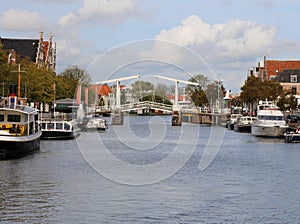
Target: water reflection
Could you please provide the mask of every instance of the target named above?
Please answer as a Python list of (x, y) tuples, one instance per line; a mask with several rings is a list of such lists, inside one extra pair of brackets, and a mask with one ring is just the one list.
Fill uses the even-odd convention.
[[(9, 223), (17, 222), (40, 223), (167, 223), (300, 223), (299, 212), (300, 189), (299, 185), (300, 179), (300, 155), (299, 144), (287, 144), (281, 139), (272, 139), (258, 138), (246, 133), (239, 133), (226, 130), (224, 140), (220, 150), (211, 165), (204, 171), (199, 171), (199, 161), (203, 153), (210, 131), (210, 127), (201, 127), (200, 133), (196, 150), (184, 167), (167, 179), (155, 184), (144, 186), (127, 186), (108, 180), (92, 169), (85, 160), (77, 146), (76, 141), (41, 141), (41, 151), (18, 160), (0, 161), (0, 222)], [(137, 164), (148, 164), (160, 160), (170, 153), (176, 141), (177, 136), (173, 128), (167, 127), (165, 140), (159, 147), (143, 153), (123, 147), (116, 139), (111, 127), (104, 133), (100, 133), (106, 146), (115, 156), (121, 160)], [(139, 137), (148, 137), (149, 129), (146, 125), (148, 117), (135, 117), (132, 122), (132, 130), (140, 134)], [(111, 166), (111, 172), (120, 173), (117, 167)]]
[[(54, 183), (41, 173), (35, 172), (39, 169), (34, 166), (34, 156), (28, 157), (21, 160), (1, 161), (0, 180), (1, 180), (0, 197), (0, 206), (2, 221), (17, 222), (25, 222), (29, 220), (46, 220), (53, 215), (57, 206), (57, 202), (56, 198), (60, 196), (56, 188), (56, 184)], [(24, 166), (26, 163), (24, 161), (31, 163), (30, 168)]]

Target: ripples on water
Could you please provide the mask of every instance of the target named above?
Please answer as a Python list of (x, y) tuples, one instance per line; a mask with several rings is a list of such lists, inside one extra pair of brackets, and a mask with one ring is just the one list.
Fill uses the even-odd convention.
[[(114, 182), (105, 178), (95, 171), (84, 159), (78, 148), (76, 140), (66, 141), (41, 141), (41, 151), (18, 160), (0, 161), (0, 220), (4, 223), (18, 223), (22, 222), (35, 223), (173, 223), (300, 223), (299, 207), (300, 191), (299, 187), (300, 179), (300, 144), (289, 144), (280, 139), (271, 139), (257, 138), (248, 134), (225, 130), (225, 137), (222, 145), (216, 157), (207, 169), (203, 171), (198, 170), (200, 160), (210, 132), (210, 127), (188, 124), (184, 124), (192, 131), (198, 131), (200, 126), (200, 134), (195, 152), (182, 169), (172, 176), (158, 183), (142, 186), (130, 186)], [(176, 145), (179, 137), (178, 127), (168, 126), (164, 140), (154, 149), (145, 151), (133, 150), (127, 147), (117, 139), (111, 125), (106, 133), (99, 133), (105, 145), (109, 148), (114, 156), (129, 163), (140, 164), (150, 164), (166, 157)], [(150, 131), (147, 125), (150, 117), (130, 117), (131, 131), (140, 138), (145, 138), (149, 135)], [(163, 117), (168, 125), (171, 117)], [(112, 172), (120, 172), (115, 168), (111, 166)]]

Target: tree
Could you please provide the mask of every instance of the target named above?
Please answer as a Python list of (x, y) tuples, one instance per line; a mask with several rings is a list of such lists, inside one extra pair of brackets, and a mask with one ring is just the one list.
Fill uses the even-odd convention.
[[(58, 75), (56, 80), (58, 89), (57, 87), (56, 93), (57, 99), (68, 98), (72, 98), (76, 95), (76, 91), (80, 83), (82, 89), (88, 88), (90, 80), (90, 76), (82, 69), (77, 66), (71, 66), (64, 71), (60, 74)], [(84, 91), (81, 91), (82, 95), (81, 97), (83, 98)]]
[(280, 109), (280, 110), (284, 111), (289, 110), (289, 111), (293, 111), (297, 109), (297, 99), (296, 99), (292, 90), (293, 89), (288, 89), (290, 90), (283, 90), (280, 95), (277, 105)]
[(207, 97), (208, 101), (211, 105), (211, 106), (218, 100), (222, 100), (224, 96), (223, 95), (224, 90), (225, 90), (223, 86), (221, 81), (217, 81), (217, 80), (210, 83), (206, 86), (205, 93)]
[(263, 81), (259, 78), (254, 76), (249, 76), (245, 82), (245, 84), (241, 87), (242, 93), (241, 91), (240, 97), (242, 101), (247, 103), (250, 104), (251, 108), (253, 108), (253, 104), (259, 101), (260, 100), (266, 100), (274, 101), (278, 99), (278, 98), (282, 93), (282, 86), (281, 88), (280, 83), (276, 81), (268, 80)]
[(163, 98), (167, 97), (166, 96), (166, 95), (168, 88), (166, 85), (162, 84), (159, 84), (155, 85), (155, 87), (154, 92), (156, 96), (161, 96)]
[(185, 92), (188, 94), (196, 107), (200, 107), (205, 106), (208, 104), (208, 100), (206, 94), (204, 90), (209, 80), (208, 78), (203, 75), (199, 74), (187, 80), (191, 82), (199, 83), (199, 86), (187, 85)]
[(188, 81), (193, 82), (195, 82), (199, 84), (202, 89), (205, 89), (207, 85), (209, 82), (209, 78), (202, 74), (198, 74), (194, 76), (189, 79)]
[(164, 97), (157, 95), (154, 96), (154, 98), (153, 100), (153, 96), (149, 95), (145, 96), (142, 99), (142, 101), (150, 101), (155, 100), (153, 101), (157, 103), (162, 103), (170, 105), (172, 105), (171, 101), (168, 99)]
[(245, 82), (245, 84), (241, 87), (242, 93), (241, 91), (240, 97), (243, 101), (249, 103), (253, 103), (257, 102), (257, 100), (262, 98), (263, 97), (261, 93), (262, 88), (263, 84), (261, 79), (257, 77), (253, 76), (249, 76)]
[(269, 80), (262, 81), (259, 77), (249, 76), (245, 83), (241, 88), (242, 92), (241, 93), (241, 99), (246, 102), (251, 102), (251, 103), (255, 102), (259, 100), (263, 100), (267, 99), (273, 101), (271, 100), (276, 100), (281, 93), (282, 92), (282, 88), (280, 85), (280, 83), (275, 81)]
[(154, 85), (151, 83), (147, 81), (144, 81), (138, 80), (131, 85), (132, 89), (132, 95), (134, 99), (139, 99), (141, 100), (144, 96), (149, 95), (151, 95), (152, 96), (154, 88)]

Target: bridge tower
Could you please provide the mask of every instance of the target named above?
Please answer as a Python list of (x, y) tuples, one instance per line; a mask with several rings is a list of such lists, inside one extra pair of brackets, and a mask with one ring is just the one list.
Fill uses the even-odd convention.
[(172, 115), (172, 126), (181, 126), (182, 121), (181, 120), (181, 114), (180, 112), (181, 108), (178, 101), (178, 84), (181, 83), (187, 84), (190, 85), (199, 86), (199, 84), (198, 83), (181, 80), (167, 77), (162, 76), (158, 75), (155, 75), (156, 78), (159, 78), (167, 80), (174, 81), (175, 83), (175, 96)]
[(138, 75), (134, 75), (136, 76), (131, 76), (120, 78), (113, 79), (101, 81), (96, 83), (96, 84), (100, 84), (116, 82), (116, 94), (115, 99), (116, 97), (115, 104), (112, 108), (112, 112), (111, 116), (112, 118), (112, 125), (123, 125), (123, 113), (121, 110), (121, 99), (120, 82), (122, 81), (139, 78), (141, 77)]

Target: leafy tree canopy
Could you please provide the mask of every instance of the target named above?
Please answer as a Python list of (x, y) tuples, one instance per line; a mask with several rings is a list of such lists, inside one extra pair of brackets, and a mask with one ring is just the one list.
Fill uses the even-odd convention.
[[(38, 68), (36, 64), (27, 58), (22, 58), (17, 55), (17, 59), (18, 64), (7, 64), (8, 51), (1, 49), (0, 45), (0, 81), (2, 89), (1, 93), (4, 93), (4, 96), (8, 96), (9, 92), (9, 85), (18, 83), (18, 65), (19, 63), (21, 71), (20, 75), (21, 79), (20, 86), (20, 91), (21, 97), (26, 97), (28, 102), (37, 102), (52, 103), (55, 99), (70, 98), (74, 98), (76, 89), (79, 82), (87, 86), (90, 79), (88, 74), (87, 74), (81, 69), (76, 66), (73, 66), (67, 69), (63, 72), (61, 74), (57, 75), (50, 69), (43, 67)], [(54, 92), (53, 84), (57, 84)]]
[(245, 84), (241, 87), (242, 93), (241, 91), (240, 97), (244, 102), (253, 103), (258, 101), (259, 100), (263, 100), (267, 99), (271, 101), (276, 100), (278, 97), (282, 92), (282, 87), (281, 87), (279, 82), (268, 80), (263, 81), (258, 77), (253, 76), (249, 76), (245, 82)]

